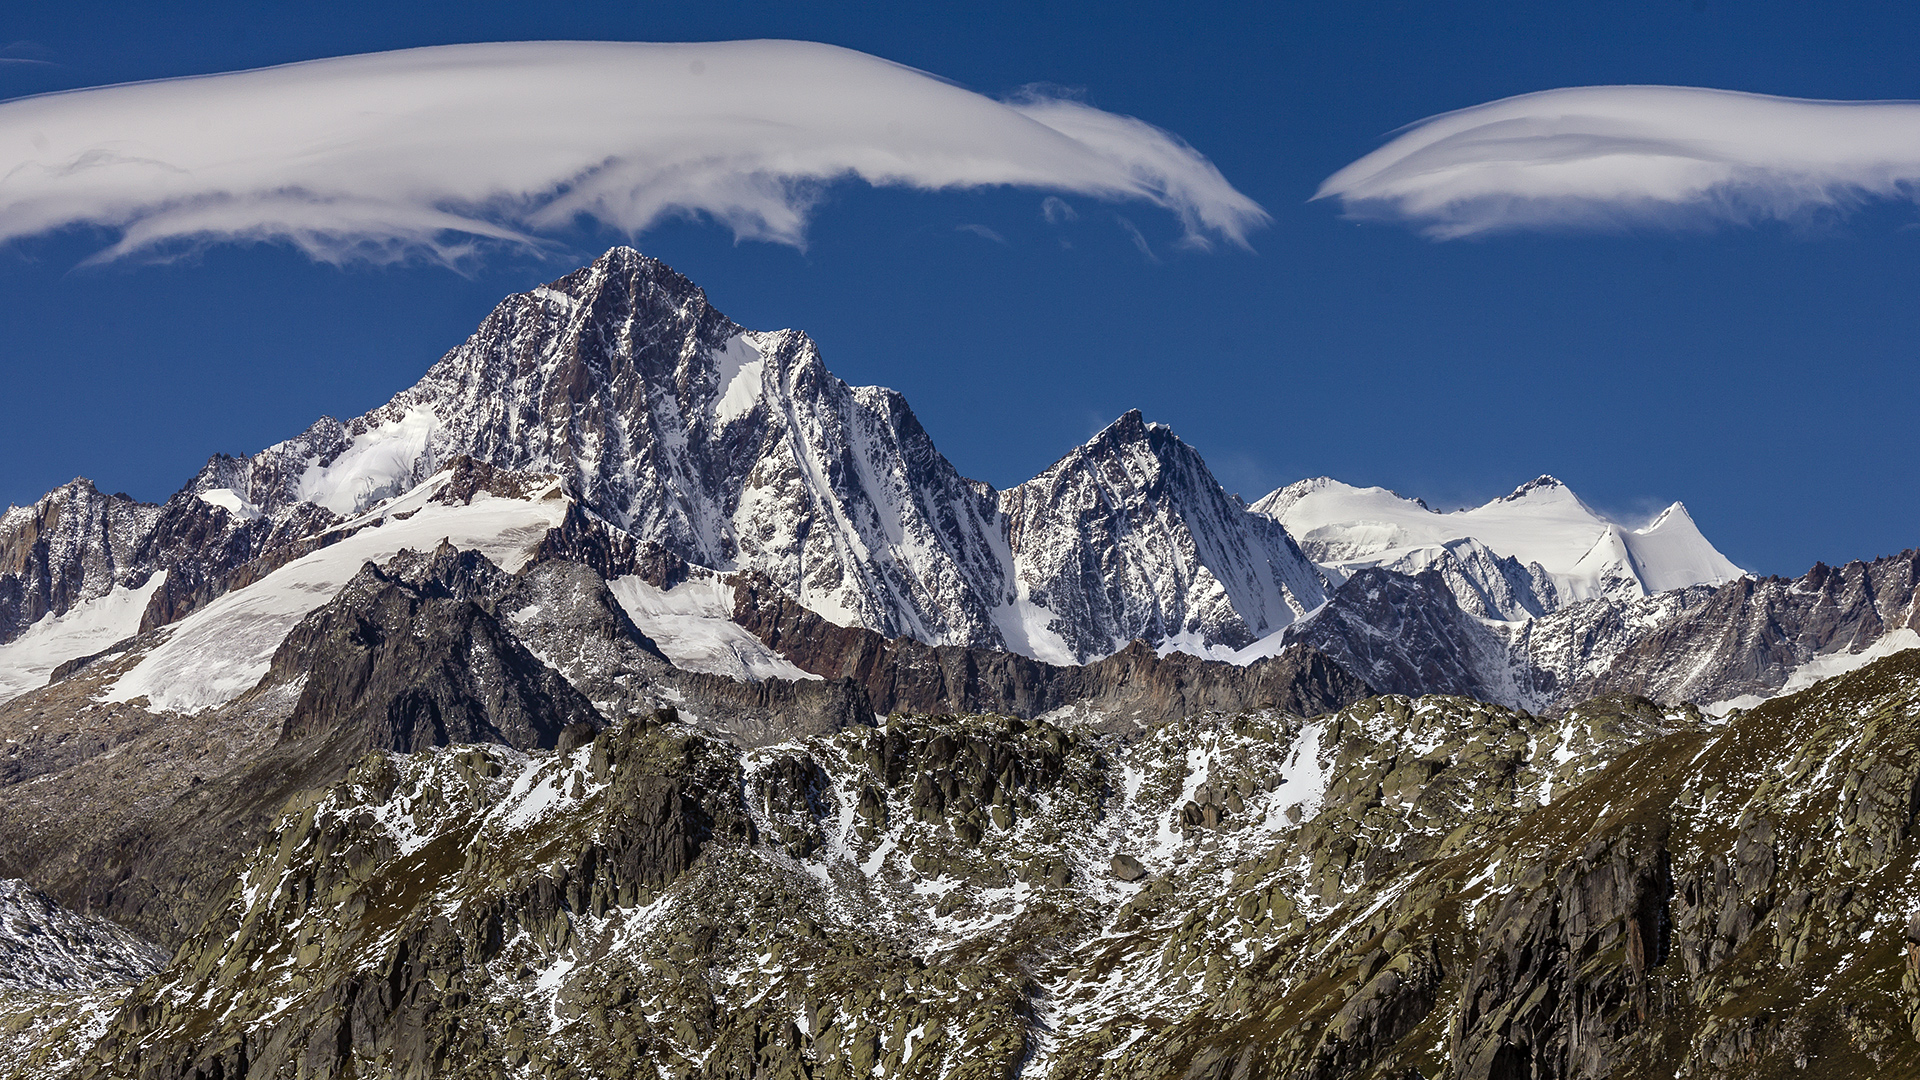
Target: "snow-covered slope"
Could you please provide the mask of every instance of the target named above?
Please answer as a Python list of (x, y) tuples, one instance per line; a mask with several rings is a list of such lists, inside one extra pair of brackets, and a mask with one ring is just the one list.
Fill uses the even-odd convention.
[(383, 562), (402, 550), (431, 551), (444, 539), (462, 550), (478, 550), (510, 573), (521, 568), (539, 541), (561, 520), (567, 504), (557, 481), (526, 499), (498, 498), (479, 492), (468, 505), (433, 502), (451, 474), (440, 474), (369, 514), (341, 525), (350, 536), (286, 564), (254, 583), (221, 596), (172, 627), (169, 636), (116, 681), (106, 699), (125, 702), (145, 695), (152, 708), (195, 712), (226, 703), (259, 683), (284, 637), (308, 613), (328, 603), (366, 562)]
[(750, 680), (773, 678), (796, 680), (820, 678), (802, 670), (733, 621), (734, 588), (711, 571), (698, 570), (687, 580), (664, 590), (633, 574), (609, 580), (608, 588), (631, 620), (678, 668)]
[[(1358, 488), (1325, 477), (1302, 481), (1277, 490), (1253, 505), (1284, 524), (1314, 560), (1340, 576), (1368, 566), (1412, 572), (1432, 567), (1446, 571), (1464, 608), (1489, 617), (1522, 620), (1589, 597), (1631, 598), (1698, 584), (1720, 585), (1745, 574), (1705, 540), (1680, 502), (1672, 505), (1645, 528), (1628, 528), (1594, 511), (1558, 480), (1544, 475), (1483, 506), (1443, 514), (1380, 487)], [(1473, 554), (1492, 558), (1460, 558), (1459, 541), (1477, 541)]]

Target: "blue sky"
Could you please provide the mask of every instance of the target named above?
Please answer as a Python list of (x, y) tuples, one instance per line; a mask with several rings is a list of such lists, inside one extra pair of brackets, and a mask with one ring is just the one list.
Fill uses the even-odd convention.
[[(0, 62), (0, 97), (423, 45), (518, 40), (694, 41), (770, 37), (826, 41), (922, 69), (994, 98), (1038, 82), (1179, 134), (1273, 218), (1249, 236), (1253, 249), (1188, 250), (1176, 217), (1154, 205), (1066, 194), (1078, 217), (1049, 223), (1036, 188), (927, 192), (836, 184), (813, 213), (805, 247), (746, 240), (711, 222), (669, 221), (635, 241), (701, 283), (720, 308), (750, 327), (806, 329), (842, 378), (899, 388), (960, 470), (1004, 487), (1029, 477), (1124, 410), (1137, 406), (1197, 446), (1227, 486), (1251, 499), (1289, 480), (1323, 473), (1453, 506), (1481, 501), (1547, 471), (1623, 520), (1682, 498), (1708, 536), (1739, 564), (1769, 574), (1893, 552), (1920, 543), (1914, 402), (1920, 399), (1920, 210), (1897, 198), (1757, 223), (1629, 221), (1619, 228), (1510, 231), (1437, 242), (1402, 222), (1350, 219), (1336, 200), (1308, 201), (1322, 182), (1408, 123), (1512, 95), (1591, 84), (1667, 84), (1841, 100), (1920, 98), (1920, 16), (1897, 4), (1736, 5), (1708, 4), (973, 5), (927, 14), (891, 5), (286, 5), (266, 17), (244, 5), (38, 5), (3, 21)], [(0, 502), (26, 502), (77, 474), (145, 499), (164, 499), (214, 451), (245, 453), (297, 432), (319, 414), (353, 415), (385, 401), (471, 330), (500, 296), (560, 275), (626, 235), (584, 220), (549, 236), (549, 256), (500, 249), (458, 273), (430, 264), (324, 266), (282, 244), (217, 245), (183, 261), (80, 265), (117, 239), (110, 229), (68, 229), (0, 246), (0, 370), (11, 406), (0, 432)]]

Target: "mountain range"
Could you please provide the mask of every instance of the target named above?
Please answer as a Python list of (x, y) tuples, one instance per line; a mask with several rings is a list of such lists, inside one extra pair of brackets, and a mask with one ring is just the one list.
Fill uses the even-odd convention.
[[(1325, 478), (1290, 484), (1247, 506), (1221, 488), (1197, 452), (1167, 429), (1130, 412), (1032, 480), (1002, 492), (964, 477), (941, 455), (898, 393), (834, 379), (804, 333), (746, 331), (713, 308), (701, 290), (656, 260), (619, 247), (584, 269), (501, 303), (472, 337), (385, 406), (346, 422), (329, 419), (248, 458), (217, 457), (163, 506), (104, 496), (79, 480), (0, 520), (0, 693), (23, 691), (63, 662), (181, 618), (235, 584), (234, 574), (269, 552), (287, 552), (414, 490), (459, 457), (558, 478), (565, 495), (604, 527), (698, 569), (756, 575), (828, 622), (931, 645), (1016, 653), (1051, 664), (1087, 664), (1141, 640), (1156, 649), (1244, 662), (1307, 639), (1366, 668), (1356, 673), (1394, 691), (1469, 690), (1516, 707), (1551, 708), (1571, 686), (1603, 691), (1635, 678), (1606, 672), (1616, 654), (1707, 597), (1701, 587), (1737, 587), (1747, 576), (1714, 549), (1677, 502), (1645, 528), (1625, 528), (1590, 509), (1559, 481), (1543, 476), (1484, 506), (1443, 514), (1379, 488), (1359, 489)], [(1797, 650), (1763, 642), (1731, 643), (1766, 655), (1712, 660), (1741, 674), (1661, 688), (1697, 703), (1767, 695), (1836, 646), (1858, 655), (1881, 636), (1864, 632)], [(1419, 596), (1431, 631), (1379, 655), (1362, 589), (1340, 590), (1363, 569), (1440, 577), (1458, 612), (1432, 589), (1401, 582), (1402, 601)], [(701, 598), (627, 593), (639, 618), (729, 619), (728, 600), (698, 582)], [(1912, 627), (1911, 599), (1874, 595), (1885, 631)], [(1431, 685), (1391, 672), (1433, 668), (1432, 651), (1446, 654)], [(686, 652), (680, 660), (718, 670), (754, 669)], [(719, 627), (690, 640), (727, 639), (755, 654), (737, 633)]]
[(1479, 507), (1442, 512), (1385, 490), (1309, 478), (1246, 504), (1170, 429), (1129, 411), (1030, 481), (1002, 490), (960, 475), (895, 391), (840, 382), (804, 333), (740, 328), (661, 262), (620, 246), (566, 277), (502, 301), (471, 336), (385, 405), (240, 457), (217, 455), (164, 504), (145, 504), (78, 479), (0, 517), (0, 876), (0, 997), (0, 1076), (177, 1077), (747, 1075), (1299, 1078), (1737, 1076), (1915, 1072), (1920, 1015), (1920, 894), (1915, 894), (1920, 551), (1763, 579), (1728, 562), (1678, 502), (1637, 528), (1606, 518), (1549, 475)]

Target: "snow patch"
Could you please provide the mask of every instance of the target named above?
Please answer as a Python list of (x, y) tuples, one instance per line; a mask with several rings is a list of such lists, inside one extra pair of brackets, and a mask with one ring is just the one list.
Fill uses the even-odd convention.
[(757, 335), (742, 333), (727, 340), (712, 356), (715, 367), (717, 393), (714, 404), (716, 425), (723, 426), (749, 413), (761, 401), (766, 361), (754, 341)]
[(439, 425), (437, 417), (428, 409), (413, 407), (397, 418), (356, 436), (347, 448), (327, 464), (311, 463), (298, 482), (296, 498), (319, 505), (341, 516), (350, 515), (371, 504), (413, 486), (414, 466), (425, 453), (429, 441)]
[(44, 616), (13, 641), (0, 646), (0, 703), (47, 684), (53, 669), (69, 660), (101, 652), (116, 643), (137, 634), (149, 600), (165, 581), (164, 570), (154, 574), (138, 589), (118, 587), (103, 596), (85, 601), (59, 615)]
[(259, 509), (237, 492), (229, 488), (215, 488), (198, 493), (197, 497), (203, 502), (227, 511), (233, 517), (240, 520), (254, 520), (263, 516)]
[(689, 579), (669, 589), (659, 589), (635, 574), (608, 581), (609, 590), (635, 624), (678, 667), (691, 671), (718, 674), (746, 682), (770, 678), (794, 680), (821, 678), (799, 668), (732, 621), (735, 589), (717, 574), (696, 568)]

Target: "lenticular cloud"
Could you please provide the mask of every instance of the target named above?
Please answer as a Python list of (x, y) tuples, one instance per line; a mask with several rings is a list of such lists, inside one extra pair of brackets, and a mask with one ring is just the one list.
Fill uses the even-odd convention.
[(1815, 101), (1698, 88), (1622, 86), (1560, 89), (1524, 95), (1433, 117), (1410, 127), (1382, 147), (1328, 177), (1314, 197), (1338, 199), (1355, 216), (1408, 221), (1433, 237), (1448, 238), (1505, 229), (1786, 220), (1820, 209), (1845, 209), (1870, 199), (1913, 199), (1920, 194), (1920, 103)]
[(254, 71), (80, 90), (0, 103), (0, 242), (87, 224), (119, 231), (103, 259), (170, 250), (173, 245), (239, 240), (286, 240), (324, 261), (427, 256), (451, 262), (486, 241), (539, 247), (540, 234), (587, 215), (635, 235), (668, 216), (708, 215), (743, 237), (801, 244), (809, 212), (825, 185), (844, 179), (930, 190), (1009, 185), (1152, 203), (1177, 216), (1191, 245), (1240, 245), (1268, 216), (1177, 135), (1058, 97), (997, 102), (912, 69), (844, 48), (802, 42), (753, 41), (703, 44), (533, 43), (446, 46), (314, 61)]

